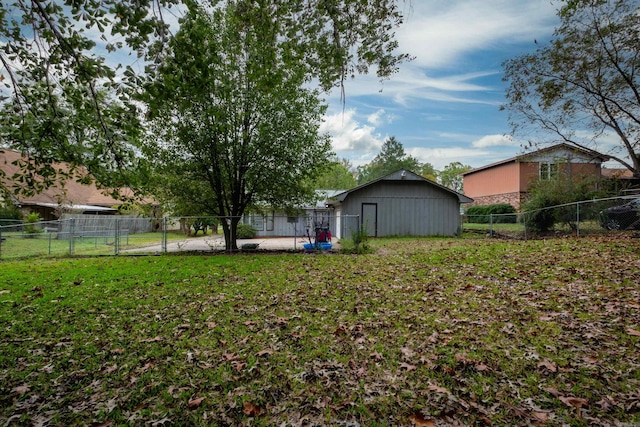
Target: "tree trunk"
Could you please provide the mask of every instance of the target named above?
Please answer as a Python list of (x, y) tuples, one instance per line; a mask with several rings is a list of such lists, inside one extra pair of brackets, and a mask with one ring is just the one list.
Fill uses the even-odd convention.
[(225, 241), (225, 250), (228, 252), (238, 252), (237, 241), (237, 230), (240, 217), (232, 217), (229, 221), (226, 217), (222, 219), (222, 223)]

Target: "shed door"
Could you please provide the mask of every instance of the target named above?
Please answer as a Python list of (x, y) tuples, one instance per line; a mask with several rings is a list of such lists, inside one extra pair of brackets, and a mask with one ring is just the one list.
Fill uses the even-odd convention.
[(366, 230), (367, 236), (373, 237), (377, 236), (377, 203), (362, 203), (362, 223), (365, 230)]

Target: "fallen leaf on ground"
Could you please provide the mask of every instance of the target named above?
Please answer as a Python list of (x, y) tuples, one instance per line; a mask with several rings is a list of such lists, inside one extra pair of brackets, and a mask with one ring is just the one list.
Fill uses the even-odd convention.
[(547, 369), (548, 371), (553, 373), (557, 372), (557, 365), (551, 361), (547, 359), (543, 361), (538, 363), (538, 368), (542, 367)]
[(536, 422), (543, 423), (548, 423), (549, 421), (549, 417), (548, 413), (544, 412), (533, 412), (533, 418), (534, 418)]
[(412, 371), (416, 369), (416, 366), (406, 363), (404, 363), (404, 362), (400, 364), (400, 368), (408, 371)]
[(559, 397), (559, 401), (560, 400), (567, 405), (572, 407), (579, 408), (583, 407), (588, 406), (588, 400), (583, 398), (568, 396), (570, 397)]
[(637, 336), (640, 337), (640, 331), (630, 328), (628, 328), (627, 331), (628, 334), (633, 336)]
[(435, 422), (433, 418), (425, 418), (423, 414), (421, 413), (415, 413), (409, 417), (411, 421), (414, 425), (416, 427), (434, 427), (436, 426)]
[(12, 391), (12, 393), (23, 394), (24, 394), (30, 391), (30, 387), (27, 385), (16, 386)]
[(243, 411), (245, 415), (250, 416), (258, 416), (264, 413), (265, 411), (263, 408), (250, 402), (245, 402), (243, 405)]
[(429, 387), (428, 385), (429, 390), (436, 392), (441, 393), (449, 394), (449, 390), (446, 389), (446, 388), (433, 384), (429, 384)]
[(200, 406), (203, 402), (205, 399), (205, 397), (201, 397), (199, 398), (193, 399), (188, 402), (188, 407), (191, 408), (196, 408)]

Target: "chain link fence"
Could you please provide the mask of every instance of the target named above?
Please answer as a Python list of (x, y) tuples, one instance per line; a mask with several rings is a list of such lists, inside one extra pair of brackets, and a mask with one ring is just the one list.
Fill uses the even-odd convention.
[(583, 201), (555, 206), (537, 210), (511, 214), (495, 214), (487, 215), (463, 216), (463, 232), (488, 236), (519, 239), (532, 239), (557, 235), (572, 235), (577, 236), (593, 234), (636, 233), (640, 230), (640, 197), (636, 195)]
[[(90, 255), (94, 256), (156, 254), (171, 252), (211, 252), (224, 251), (226, 247), (222, 224), (223, 220), (231, 223), (232, 218), (207, 216), (150, 218), (143, 217), (78, 215), (54, 221), (43, 221), (32, 223), (8, 220), (0, 223), (0, 259), (23, 258), (40, 256)], [(350, 238), (360, 225), (358, 216), (336, 216), (331, 212), (312, 212), (294, 216), (267, 214), (248, 214), (239, 219), (237, 246), (242, 251), (266, 250), (283, 251), (295, 251), (339, 248), (335, 245), (343, 237)], [(322, 240), (323, 246), (317, 245)]]
[[(10, 220), (0, 220), (0, 259), (23, 258), (36, 256), (157, 254), (171, 252), (212, 252), (225, 250), (225, 241), (221, 225), (232, 218), (208, 217), (173, 217), (157, 218), (78, 215), (57, 220), (32, 223)], [(584, 201), (527, 212), (512, 214), (463, 216), (463, 233), (469, 235), (524, 239), (563, 235), (581, 236), (590, 234), (625, 233), (640, 233), (640, 197), (634, 196)], [(295, 216), (252, 214), (241, 217), (237, 243), (240, 250), (249, 250), (303, 251), (308, 244), (316, 250), (319, 239), (325, 239), (336, 249), (338, 240), (357, 240), (362, 228), (360, 216), (336, 215), (331, 212), (315, 212)], [(249, 229), (250, 235), (241, 234)]]

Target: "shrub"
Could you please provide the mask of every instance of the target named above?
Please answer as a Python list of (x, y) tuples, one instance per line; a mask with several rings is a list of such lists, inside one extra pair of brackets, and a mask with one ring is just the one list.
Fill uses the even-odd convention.
[[(505, 203), (501, 203), (499, 204), (473, 206), (469, 207), (466, 212), (468, 222), (473, 223), (488, 223), (492, 221), (494, 223), (516, 223), (516, 210), (512, 205)], [(492, 218), (490, 215), (496, 215)]]
[(249, 239), (254, 238), (256, 234), (256, 230), (249, 224), (240, 223), (242, 224), (238, 224), (237, 231), (237, 238), (240, 239)]
[(20, 211), (15, 205), (11, 204), (7, 204), (6, 206), (0, 206), (0, 219), (3, 219), (18, 220), (22, 219), (22, 215)]
[(532, 231), (543, 232), (552, 230), (556, 223), (564, 223), (574, 230), (576, 229), (576, 209), (574, 205), (559, 207), (558, 206), (605, 196), (599, 190), (598, 179), (588, 178), (580, 180), (559, 177), (552, 180), (541, 180), (535, 183), (530, 191), (530, 197), (522, 206), (523, 217), (527, 229)]
[(38, 213), (32, 212), (25, 217), (25, 225), (24, 230), (26, 234), (33, 236), (38, 233), (44, 232), (37, 223), (41, 222), (41, 219)]

